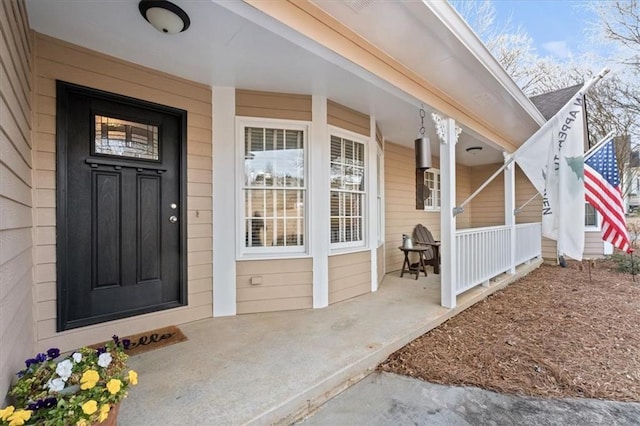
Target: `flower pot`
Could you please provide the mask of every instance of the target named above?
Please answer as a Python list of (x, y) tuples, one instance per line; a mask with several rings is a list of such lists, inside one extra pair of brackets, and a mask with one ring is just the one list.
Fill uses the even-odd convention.
[(117, 418), (119, 410), (120, 403), (119, 403), (112, 406), (108, 416), (103, 422), (97, 422), (93, 423), (93, 426), (117, 426)]

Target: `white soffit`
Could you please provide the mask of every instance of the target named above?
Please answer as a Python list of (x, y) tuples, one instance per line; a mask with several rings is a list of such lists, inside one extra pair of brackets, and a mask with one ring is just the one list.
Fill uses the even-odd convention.
[(348, 0), (344, 1), (314, 0), (316, 5), (416, 73), (460, 104), (476, 117), (492, 126), (514, 142), (522, 142), (537, 130), (546, 120), (501, 67), (478, 38), (452, 7), (445, 1), (408, 1), (404, 2), (375, 0)]
[[(149, 25), (139, 13), (137, 0), (108, 1), (88, 0), (26, 0), (31, 28), (44, 34), (128, 61), (211, 86), (223, 86), (259, 90), (321, 95), (352, 108), (375, 117), (387, 139), (412, 147), (418, 128), (417, 100), (344, 59), (291, 30), (240, 1), (222, 2), (173, 0), (190, 15), (191, 27), (183, 33), (169, 36), (159, 32)], [(517, 106), (494, 123), (502, 133), (518, 142), (523, 141), (538, 128), (530, 123), (522, 127), (521, 108)], [(501, 152), (488, 144), (478, 156), (465, 158), (464, 146), (480, 143), (471, 132), (461, 136), (459, 147), (461, 163), (471, 165), (502, 161)], [(444, 80), (447, 76), (447, 60), (455, 68), (457, 59), (445, 45), (452, 42), (435, 36), (429, 41), (440, 64), (438, 75)], [(389, 11), (403, 16), (415, 25), (416, 18), (397, 2), (377, 2), (373, 0), (353, 0), (363, 12), (382, 3), (393, 6)], [(428, 127), (434, 153), (438, 153), (438, 141), (430, 121)], [(485, 102), (484, 111), (493, 102), (495, 96), (476, 95), (478, 102)], [(520, 124), (519, 131), (511, 134), (505, 132), (506, 121)], [(429, 64), (419, 62), (413, 65), (420, 74), (428, 71)], [(368, 35), (375, 44), (380, 44), (385, 34)], [(390, 29), (377, 25), (369, 25), (389, 35)], [(452, 78), (450, 90), (458, 88), (462, 84)], [(401, 38), (394, 41), (401, 48), (404, 42)], [(356, 13), (350, 8), (343, 5), (349, 13)], [(399, 31), (408, 37), (411, 32)], [(362, 24), (361, 18), (352, 24)], [(412, 50), (407, 48), (405, 53), (412, 54)], [(427, 15), (430, 10), (422, 6)]]

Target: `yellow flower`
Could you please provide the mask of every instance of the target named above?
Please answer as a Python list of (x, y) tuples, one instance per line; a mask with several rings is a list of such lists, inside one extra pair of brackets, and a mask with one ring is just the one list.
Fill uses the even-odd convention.
[(103, 404), (100, 409), (99, 417), (98, 418), (98, 422), (101, 423), (105, 420), (107, 419), (111, 406), (108, 404)]
[(84, 390), (92, 389), (96, 384), (99, 379), (99, 375), (97, 371), (93, 370), (87, 370), (87, 371), (83, 373), (80, 383), (81, 383), (81, 389)]
[(119, 379), (111, 379), (107, 384), (106, 386), (109, 392), (113, 395), (117, 394), (120, 391), (122, 383)]
[(4, 421), (7, 420), (10, 415), (14, 413), (15, 408), (11, 405), (5, 408), (0, 410), (0, 419)]
[(12, 413), (7, 419), (9, 422), (9, 426), (19, 426), (24, 425), (26, 421), (28, 421), (31, 417), (32, 411), (20, 409)]
[(97, 402), (94, 400), (89, 400), (81, 406), (84, 413), (88, 415), (91, 415), (97, 411)]
[(128, 374), (128, 378), (131, 385), (137, 385), (138, 381), (138, 375), (136, 371), (130, 370)]
[(76, 422), (76, 426), (90, 426), (90, 425), (86, 419), (81, 419)]

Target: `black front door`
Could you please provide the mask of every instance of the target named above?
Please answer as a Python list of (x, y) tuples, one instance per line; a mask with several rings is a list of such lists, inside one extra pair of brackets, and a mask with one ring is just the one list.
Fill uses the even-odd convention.
[(58, 331), (179, 306), (186, 304), (186, 229), (185, 225), (186, 199), (184, 188), (186, 131), (186, 112), (129, 98), (59, 82), (57, 88), (57, 230)]

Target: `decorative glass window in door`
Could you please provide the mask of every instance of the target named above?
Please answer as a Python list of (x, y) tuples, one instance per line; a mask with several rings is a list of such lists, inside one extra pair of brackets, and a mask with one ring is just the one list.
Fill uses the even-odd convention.
[(95, 132), (94, 153), (98, 154), (133, 158), (145, 160), (159, 160), (158, 136), (159, 128), (157, 126), (104, 116), (95, 114)]

